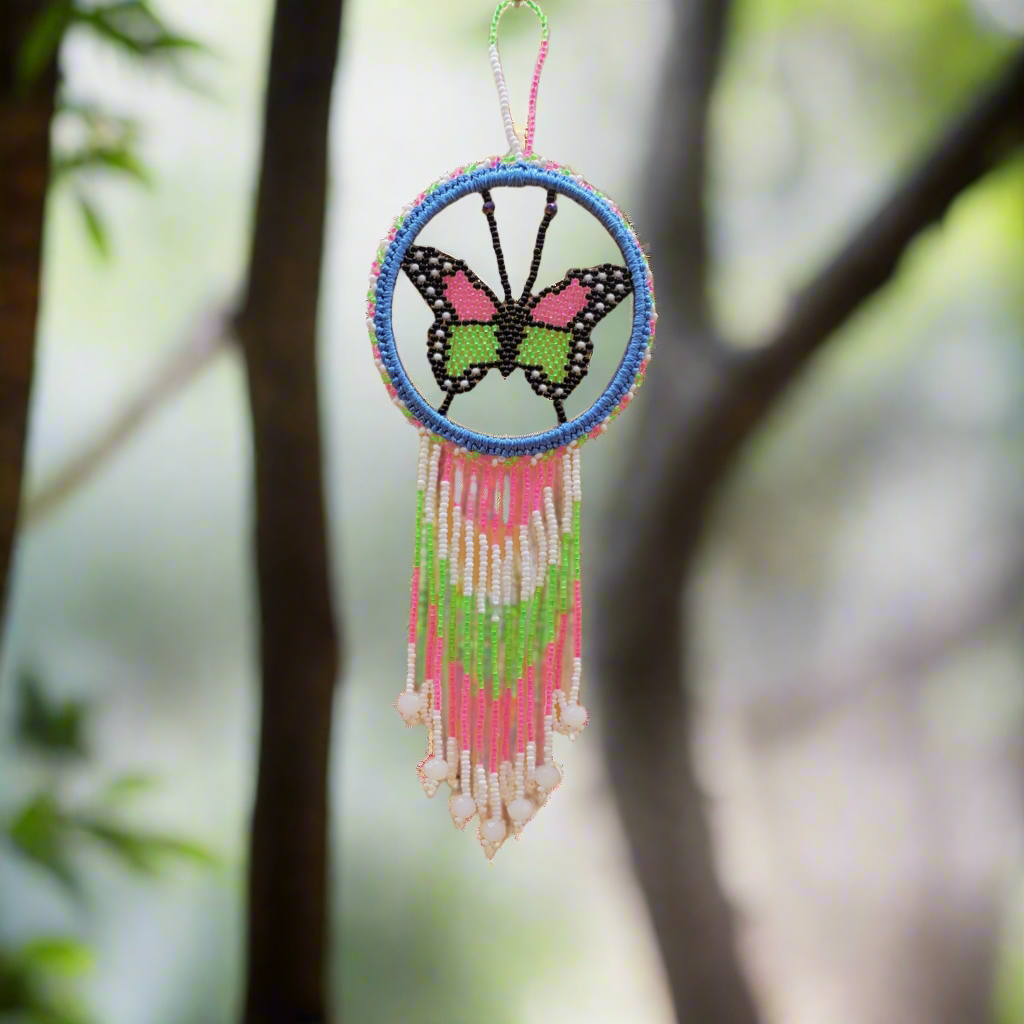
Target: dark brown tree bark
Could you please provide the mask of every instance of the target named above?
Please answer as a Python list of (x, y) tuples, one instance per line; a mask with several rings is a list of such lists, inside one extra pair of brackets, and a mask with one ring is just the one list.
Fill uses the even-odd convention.
[(684, 0), (679, 6), (677, 56), (667, 71), (663, 109), (679, 111), (675, 128), (660, 135), (651, 165), (661, 168), (652, 204), (663, 230), (650, 238), (659, 291), (659, 342), (654, 371), (644, 389), (630, 484), (608, 516), (600, 546), (605, 558), (598, 572), (590, 663), (599, 679), (609, 772), (662, 955), (678, 1020), (687, 1024), (755, 1024), (758, 1016), (737, 959), (732, 914), (718, 882), (703, 798), (693, 770), (688, 742), (691, 722), (685, 582), (693, 566), (712, 505), (747, 440), (768, 417), (802, 369), (844, 322), (888, 281), (909, 245), (923, 229), (942, 217), (954, 199), (1018, 144), (1024, 119), (1024, 54), (957, 122), (825, 269), (801, 292), (774, 338), (754, 354), (741, 354), (721, 342), (707, 312), (705, 284), (707, 243), (703, 212), (707, 111), (722, 41), (725, 5), (717, 0)]
[(237, 325), (247, 364), (254, 440), (256, 544), (262, 686), (259, 762), (251, 842), (247, 967), (244, 1019), (247, 1024), (320, 1024), (328, 1020), (325, 953), (328, 899), (328, 767), (333, 697), (339, 657), (328, 568), (316, 363), (317, 316), (327, 192), (329, 111), (339, 42), (343, 0), (278, 0), (274, 18), (264, 117), (264, 138), (247, 293)]
[(50, 128), (56, 85), (56, 71), (53, 63), (29, 91), (19, 88), (17, 69), (19, 53), (31, 26), (45, 5), (43, 0), (4, 0), (0, 7), (0, 622), (5, 608), (11, 555), (20, 507), (29, 401), (32, 381), (39, 301), (44, 215), (50, 168)]
[(690, 698), (683, 680), (682, 567), (677, 548), (692, 549), (697, 539), (696, 506), (674, 489), (680, 442), (698, 430), (700, 412), (714, 407), (717, 388), (726, 366), (707, 303), (708, 244), (705, 198), (709, 106), (726, 37), (730, 5), (722, 0), (691, 0), (677, 4), (673, 60), (667, 65), (660, 103), (675, 116), (663, 119), (649, 166), (658, 169), (651, 185), (651, 253), (658, 291), (659, 337), (653, 372), (641, 393), (640, 446), (633, 461), (630, 483), (606, 524), (595, 596), (595, 641), (588, 661), (599, 678), (602, 725), (611, 780), (660, 949), (677, 1018), (685, 1024), (756, 1024), (760, 1016), (739, 962), (730, 908), (717, 877), (709, 827), (689, 748)]

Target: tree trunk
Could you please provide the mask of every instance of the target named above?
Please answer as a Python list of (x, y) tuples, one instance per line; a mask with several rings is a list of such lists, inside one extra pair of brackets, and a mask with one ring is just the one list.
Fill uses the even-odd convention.
[(42, 0), (4, 0), (0, 8), (0, 622), (4, 614), (9, 584), (8, 577), (20, 506), (28, 412), (33, 370), (40, 292), (41, 259), (45, 205), (50, 173), (50, 130), (57, 76), (53, 63), (28, 92), (19, 89), (17, 78), (18, 54), (29, 30), (45, 4)]
[(658, 342), (653, 369), (639, 402), (642, 412), (628, 483), (605, 521), (589, 655), (598, 682), (610, 775), (640, 883), (648, 905), (680, 1024), (755, 1024), (758, 1015), (738, 962), (731, 910), (717, 881), (708, 823), (689, 751), (691, 719), (685, 590), (715, 498), (749, 438), (770, 415), (804, 367), (844, 323), (891, 278), (908, 246), (921, 231), (942, 217), (955, 198), (1019, 146), (1024, 95), (1024, 54), (1019, 55), (906, 177), (892, 195), (795, 299), (787, 319), (760, 350), (742, 355), (720, 340), (706, 310), (706, 228), (703, 214), (707, 112), (724, 33), (725, 6), (716, 0), (679, 0), (675, 59), (667, 66), (662, 109), (679, 113), (662, 124), (651, 166), (656, 169), (651, 206), (662, 233), (650, 236), (659, 296)]
[(247, 978), (244, 1015), (245, 1024), (322, 1024), (328, 1020), (325, 952), (328, 904), (328, 771), (333, 697), (339, 657), (328, 570), (316, 365), (317, 315), (326, 204), (329, 112), (339, 41), (342, 0), (278, 0), (274, 20), (264, 119), (264, 139), (247, 294), (237, 325), (247, 364), (254, 440), (256, 541), (262, 686), (259, 762), (251, 840)]

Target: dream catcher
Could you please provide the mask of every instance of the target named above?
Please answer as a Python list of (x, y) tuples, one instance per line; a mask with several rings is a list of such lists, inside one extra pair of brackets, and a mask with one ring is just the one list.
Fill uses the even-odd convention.
[[(509, 153), (463, 166), (429, 186), (397, 218), (372, 265), (367, 313), (374, 358), (393, 402), (419, 430), (419, 456), (406, 682), (395, 706), (407, 724), (427, 726), (427, 755), (418, 768), (428, 797), (447, 782), (451, 817), (460, 830), (476, 817), (480, 842), (490, 859), (509, 835), (518, 835), (563, 779), (552, 745), (556, 732), (575, 740), (589, 719), (580, 699), (582, 674), (581, 533), (581, 446), (601, 434), (634, 397), (650, 359), (656, 317), (651, 272), (631, 225), (614, 203), (568, 168), (532, 153), (537, 93), (548, 44), (548, 21), (536, 2), (507, 0), (498, 5), (491, 27), (489, 51)], [(493, 373), (527, 386), (553, 409), (555, 425), (541, 433), (511, 437), (482, 434), (457, 423), (460, 399)], [(621, 252), (621, 260), (574, 269), (536, 292), (545, 240), (561, 206), (574, 202), (601, 224)], [(542, 41), (533, 77), (525, 132), (516, 131), (497, 48), (498, 22), (510, 6), (526, 6), (541, 19)], [(416, 242), (424, 227), (451, 204), (475, 193), (494, 251), (498, 288), (493, 288), (458, 255), (457, 241), (442, 249)], [(424, 355), (444, 399), (434, 408), (412, 383), (398, 354), (392, 317), (395, 288), (403, 278), (410, 282), (432, 314)], [(633, 308), (629, 337), (600, 343), (625, 346), (619, 367), (601, 396), (580, 415), (568, 419), (564, 403), (589, 372), (595, 326), (622, 304)], [(538, 228), (528, 275), (522, 287), (514, 287), (506, 268), (499, 228), (501, 191), (512, 187), (537, 194)]]

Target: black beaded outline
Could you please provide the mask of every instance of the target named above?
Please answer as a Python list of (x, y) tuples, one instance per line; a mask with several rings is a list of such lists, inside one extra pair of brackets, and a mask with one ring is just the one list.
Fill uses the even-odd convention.
[[(608, 263), (587, 268), (573, 268), (559, 281), (533, 296), (530, 292), (538, 276), (546, 233), (558, 210), (555, 189), (548, 188), (545, 210), (538, 230), (527, 281), (519, 300), (513, 300), (495, 216), (495, 205), (489, 189), (481, 189), (482, 210), (487, 220), (505, 299), (503, 303), (464, 261), (431, 246), (410, 245), (400, 267), (435, 315), (427, 334), (427, 357), (436, 382), (446, 395), (437, 413), (445, 417), (455, 396), (470, 392), (495, 367), (506, 378), (519, 367), (534, 393), (553, 402), (559, 425), (567, 422), (563, 403), (587, 374), (594, 346), (590, 336), (594, 327), (634, 291), (627, 267)], [(458, 377), (448, 371), (452, 327), (473, 326), (494, 327), (497, 360), (469, 363)], [(542, 364), (524, 363), (518, 356), (532, 328), (566, 335), (566, 360), (561, 381), (552, 381)], [(575, 281), (589, 290), (586, 305), (576, 314), (571, 327), (558, 326), (534, 319), (531, 312), (544, 297), (560, 294)], [(488, 320), (461, 319), (439, 286), (462, 271), (475, 289), (483, 293), (496, 311)]]

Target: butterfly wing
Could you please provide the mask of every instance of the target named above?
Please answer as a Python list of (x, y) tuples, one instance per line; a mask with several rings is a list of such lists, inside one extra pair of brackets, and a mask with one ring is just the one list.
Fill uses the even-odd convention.
[(559, 406), (586, 375), (593, 350), (591, 332), (596, 325), (632, 293), (632, 284), (628, 270), (622, 265), (605, 264), (588, 268), (570, 270), (562, 280), (529, 299), (525, 305), (530, 317), (519, 352), (516, 365), (523, 369), (534, 392), (555, 402)]
[(433, 247), (413, 245), (403, 260), (402, 268), (435, 317), (428, 331), (428, 359), (436, 381), (446, 394), (445, 410), (451, 396), (471, 390), (486, 374), (489, 369), (499, 365), (500, 349), (497, 322), (500, 304), (493, 292), (465, 263)]

